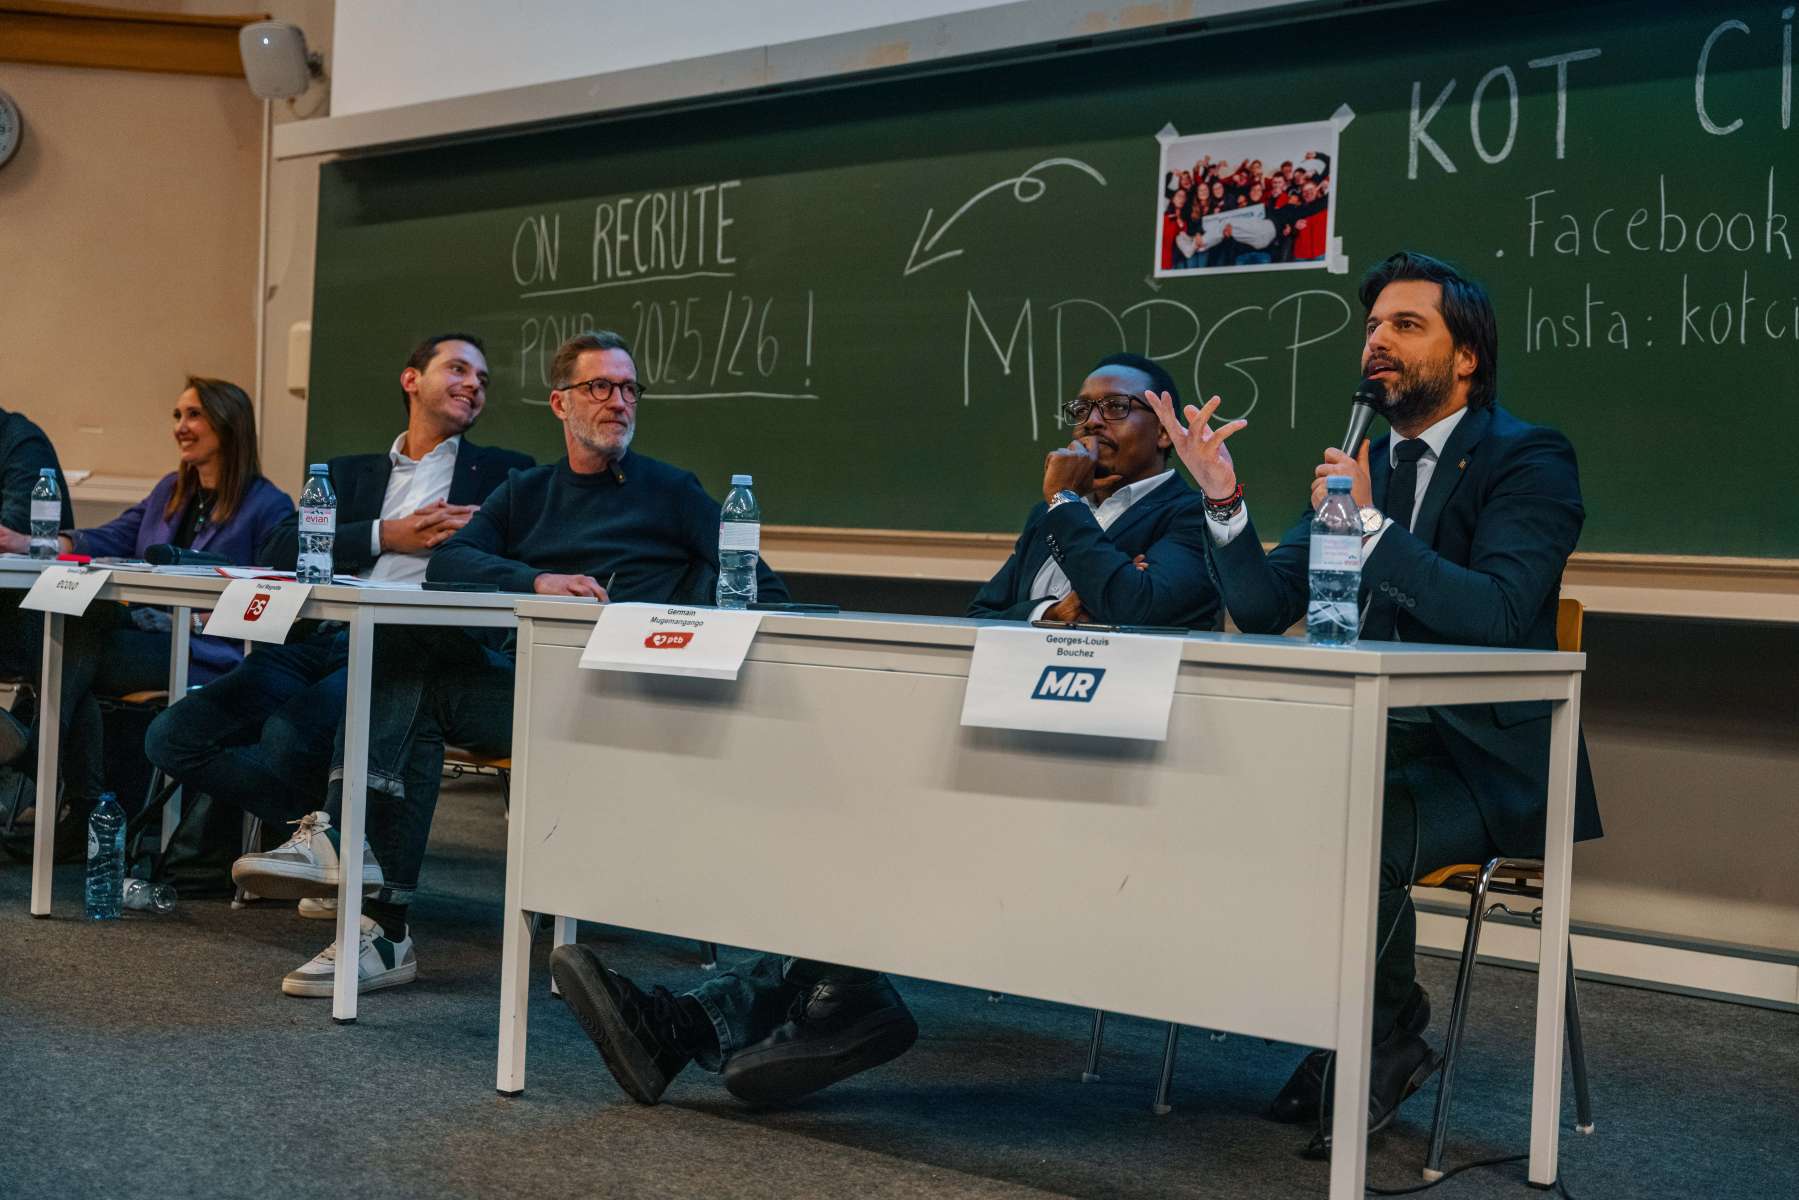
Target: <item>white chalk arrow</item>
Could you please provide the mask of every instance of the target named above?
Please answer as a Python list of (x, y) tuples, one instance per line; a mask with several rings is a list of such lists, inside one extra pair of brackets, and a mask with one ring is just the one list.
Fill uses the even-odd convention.
[[(932, 250), (954, 223), (973, 206), (986, 197), (1009, 187), (1019, 203), (1031, 203), (1042, 197), (1049, 184), (1036, 176), (1037, 172), (1056, 166), (1071, 167), (1087, 174), (1102, 186), (1106, 186), (1106, 179), (1090, 164), (1070, 158), (1058, 157), (1038, 162), (1017, 176), (999, 181), (981, 190), (961, 205), (927, 240), (926, 236), (935, 209), (928, 209), (902, 275), (909, 276), (934, 264), (962, 254), (963, 250), (959, 248), (932, 255)], [(920, 260), (920, 252), (931, 256)]]

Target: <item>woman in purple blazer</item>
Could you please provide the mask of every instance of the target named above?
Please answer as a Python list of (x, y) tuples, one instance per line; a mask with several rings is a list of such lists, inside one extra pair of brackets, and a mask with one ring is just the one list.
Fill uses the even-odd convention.
[[(175, 406), (173, 435), (178, 449), (178, 466), (143, 499), (108, 524), (92, 529), (63, 532), (64, 549), (89, 556), (142, 559), (150, 546), (166, 543), (219, 555), (238, 565), (252, 565), (257, 546), (294, 509), (291, 499), (261, 475), (252, 402), (239, 386), (221, 380), (190, 377)], [(84, 617), (68, 623), (62, 701), (63, 724), (71, 743), (64, 762), (67, 795), (91, 800), (103, 786), (98, 710), (93, 694), (119, 695), (166, 686), (171, 639), (169, 614), (155, 609), (95, 603)], [(195, 634), (190, 641), (190, 683), (202, 685), (234, 667), (242, 658), (241, 642)], [(0, 719), (0, 762), (22, 757), (34, 741), (13, 721)], [(25, 536), (0, 529), (0, 551), (24, 552)]]

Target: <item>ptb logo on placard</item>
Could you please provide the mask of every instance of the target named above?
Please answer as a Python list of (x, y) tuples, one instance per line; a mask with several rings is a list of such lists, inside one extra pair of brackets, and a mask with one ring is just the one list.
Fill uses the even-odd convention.
[(1082, 702), (1091, 702), (1098, 690), (1106, 669), (1094, 667), (1060, 667), (1052, 665), (1044, 669), (1032, 691), (1031, 699)]
[(258, 620), (268, 606), (270, 599), (268, 594), (259, 593), (253, 596), (243, 615), (243, 619), (247, 622), (252, 622)]
[(677, 632), (657, 632), (649, 634), (645, 639), (644, 644), (646, 648), (659, 649), (678, 649), (683, 648), (693, 639), (693, 631), (679, 631)]

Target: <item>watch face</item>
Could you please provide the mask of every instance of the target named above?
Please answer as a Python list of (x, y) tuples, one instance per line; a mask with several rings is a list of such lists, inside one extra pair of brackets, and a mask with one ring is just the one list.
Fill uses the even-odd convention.
[(15, 102), (4, 92), (0, 90), (0, 166), (4, 165), (12, 157), (20, 142), (22, 131), (22, 122), (19, 110)]

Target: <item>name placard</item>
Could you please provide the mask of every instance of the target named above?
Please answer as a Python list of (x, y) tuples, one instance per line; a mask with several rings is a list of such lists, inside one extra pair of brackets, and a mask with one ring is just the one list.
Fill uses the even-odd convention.
[(588, 640), (579, 665), (583, 668), (735, 680), (764, 614), (745, 610), (689, 608), (631, 603), (605, 604)]
[(310, 592), (312, 585), (276, 580), (236, 579), (229, 583), (220, 595), (203, 631), (206, 635), (279, 644), (283, 642)]
[(961, 721), (963, 725), (1165, 741), (1182, 642), (1176, 637), (993, 626), (977, 630)]
[(59, 565), (45, 568), (20, 603), (23, 608), (76, 616), (82, 615), (97, 593), (110, 578), (111, 570)]

